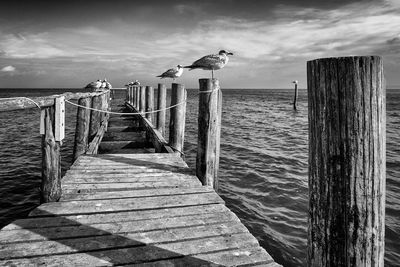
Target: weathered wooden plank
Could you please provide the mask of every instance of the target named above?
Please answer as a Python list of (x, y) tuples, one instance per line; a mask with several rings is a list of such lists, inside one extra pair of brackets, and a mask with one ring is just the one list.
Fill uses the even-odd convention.
[(60, 201), (84, 200), (97, 199), (123, 198), (143, 197), (148, 196), (180, 195), (185, 194), (205, 193), (210, 192), (214, 192), (208, 187), (174, 187), (172, 188), (163, 188), (145, 189), (141, 189), (125, 191), (110, 191), (104, 192), (68, 193), (64, 192)]
[(100, 144), (99, 148), (103, 151), (111, 150), (129, 148), (134, 148), (151, 147), (152, 144), (149, 142), (144, 138), (141, 140), (139, 139), (131, 141), (105, 141)]
[[(69, 266), (78, 265), (92, 266), (103, 265), (129, 264), (132, 263), (142, 263), (148, 261), (154, 261), (160, 259), (164, 259), (180, 257), (186, 255), (205, 253), (221, 250), (235, 249), (243, 246), (248, 247), (253, 247), (259, 245), (256, 239), (248, 233), (242, 233), (229, 236), (212, 237), (194, 240), (148, 246), (119, 249), (96, 251), (88, 253), (79, 253), (47, 256), (19, 259), (13, 259), (0, 261), (0, 265), (10, 264), (21, 265), (38, 264), (47, 266), (52, 265), (57, 266), (69, 264)], [(193, 258), (193, 262), (196, 264), (203, 261)]]
[(71, 226), (88, 225), (103, 223), (110, 223), (143, 220), (185, 216), (206, 214), (227, 212), (228, 209), (222, 204), (209, 204), (196, 206), (194, 210), (192, 206), (186, 207), (164, 208), (153, 210), (124, 211), (120, 212), (87, 214), (72, 215), (68, 215), (53, 217), (29, 217), (25, 219), (16, 220), (11, 224), (4, 227), (1, 231), (21, 229), (41, 228), (52, 227), (60, 227)]
[(123, 126), (110, 126), (110, 120), (108, 125), (107, 132), (140, 132), (144, 130), (143, 127)]
[(90, 160), (81, 160), (71, 166), (71, 168), (96, 168), (100, 167), (104, 169), (104, 168), (117, 167), (137, 167), (158, 166), (162, 165), (173, 166), (183, 167), (187, 168), (188, 166), (184, 161), (177, 158), (167, 158), (159, 162), (155, 161), (144, 160), (136, 159), (127, 159), (115, 157), (111, 160), (94, 159)]
[(203, 214), (200, 217), (198, 214), (185, 216), (162, 218), (147, 220), (131, 221), (93, 224), (89, 226), (87, 225), (76, 225), (72, 226), (39, 228), (23, 229), (18, 229), (1, 232), (0, 239), (0, 244), (8, 244), (18, 242), (26, 242), (50, 240), (56, 240), (77, 237), (83, 237), (107, 235), (122, 233), (142, 232), (156, 230), (164, 230), (170, 228), (179, 228), (193, 226), (208, 225), (226, 222), (238, 222), (237, 218), (233, 213), (226, 211), (221, 213)]
[(200, 187), (201, 184), (197, 177), (192, 175), (182, 175), (178, 176), (172, 175), (166, 175), (164, 176), (158, 176), (136, 177), (131, 177), (127, 176), (125, 177), (103, 176), (104, 177), (95, 176), (88, 178), (76, 178), (79, 176), (76, 176), (70, 179), (63, 179), (62, 184), (77, 184), (84, 183), (88, 184), (103, 183), (130, 183), (163, 182), (173, 181), (177, 182), (184, 183), (189, 180), (198, 181)]
[(45, 108), (50, 107), (55, 105), (55, 98), (62, 96), (64, 96), (66, 100), (74, 99), (78, 99), (84, 97), (88, 97), (101, 95), (105, 93), (105, 92), (80, 93), (66, 92), (60, 95), (55, 95), (40, 97), (31, 97), (32, 101), (28, 99), (23, 97), (15, 99), (0, 99), (0, 111), (7, 111), (25, 109), (33, 108), (37, 108), (36, 102), (41, 108)]
[(136, 139), (141, 139), (145, 137), (145, 134), (142, 132), (115, 132), (111, 131), (106, 133), (105, 134), (102, 140), (103, 141), (132, 141)]
[(49, 216), (86, 213), (110, 212), (148, 209), (160, 208), (175, 207), (199, 205), (224, 203), (222, 199), (215, 193), (202, 193), (204, 194), (199, 194), (162, 196), (135, 198), (114, 199), (62, 202), (52, 203), (52, 205), (44, 204), (30, 212), (30, 216)]
[(70, 194), (94, 192), (99, 192), (118, 191), (137, 190), (153, 188), (161, 188), (196, 187), (201, 186), (200, 182), (193, 180), (187, 180), (183, 185), (181, 181), (170, 181), (160, 182), (128, 183), (115, 183), (93, 184), (63, 184), (63, 190), (66, 194)]
[(272, 258), (262, 247), (249, 247), (251, 248), (246, 248), (230, 250), (226, 251), (215, 252), (204, 254), (199, 254), (188, 256), (181, 258), (151, 262), (142, 264), (138, 264), (126, 265), (127, 266), (136, 267), (140, 266), (144, 267), (157, 266), (191, 266), (197, 261), (194, 259), (202, 260), (201, 266), (217, 266), (216, 264), (224, 266), (256, 266), (275, 267), (282, 266), (272, 261), (274, 260)]
[(5, 246), (0, 246), (0, 259), (8, 259), (37, 256), (46, 256), (46, 255), (94, 251), (104, 249), (112, 249), (155, 244), (181, 241), (229, 235), (243, 233), (248, 233), (247, 228), (236, 222), (224, 222), (218, 224), (195, 226), (180, 228), (165, 229), (135, 233), (123, 233), (108, 235), (90, 237), (61, 239), (55, 241), (51, 240), (31, 242), (27, 243), (12, 243)]
[[(160, 166), (158, 167), (150, 168), (126, 168), (118, 169), (120, 168), (110, 169), (103, 169), (102, 172), (106, 174), (114, 174), (118, 173), (123, 174), (146, 173), (172, 173), (177, 172), (187, 174), (191, 174), (192, 172), (193, 171), (187, 168), (173, 167), (167, 168)], [(67, 174), (92, 174), (97, 173), (99, 172), (94, 169), (70, 169)]]

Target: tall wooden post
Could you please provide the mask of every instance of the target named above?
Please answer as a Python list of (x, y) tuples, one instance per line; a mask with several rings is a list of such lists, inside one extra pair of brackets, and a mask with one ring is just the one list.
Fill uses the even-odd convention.
[(298, 82), (297, 80), (292, 82), (295, 84), (295, 90), (294, 97), (293, 106), (294, 110), (297, 110), (297, 106), (295, 105), (297, 105), (298, 91)]
[(128, 102), (129, 100), (129, 90), (130, 86), (128, 85), (126, 86), (125, 97), (125, 102)]
[(145, 112), (145, 105), (146, 101), (145, 99), (146, 97), (145, 86), (140, 86), (140, 94), (139, 111), (141, 112)]
[(220, 90), (219, 81), (216, 79), (200, 79), (199, 82), (200, 86), (199, 97), (198, 126), (198, 141), (196, 163), (196, 174), (202, 183), (202, 184), (211, 186), (216, 190), (218, 190), (218, 173), (219, 165), (220, 143), (221, 120), (222, 102), (222, 94)]
[[(101, 115), (99, 111), (92, 110), (91, 113), (90, 125), (89, 134), (89, 142), (93, 139), (97, 132), (100, 126), (100, 119)], [(102, 109), (101, 108), (101, 96), (94, 96), (92, 99), (92, 108), (98, 110)]]
[(170, 109), (170, 113), (169, 136), (169, 145), (175, 150), (183, 153), (184, 139), (186, 107), (186, 91), (183, 84), (173, 83), (171, 91), (171, 106), (178, 105)]
[[(154, 108), (154, 91), (153, 87), (149, 86), (146, 86), (146, 102), (145, 107), (146, 105), (145, 111), (148, 112), (153, 112)], [(146, 113), (145, 117), (151, 122), (154, 120), (152, 120), (153, 116), (153, 113)]]
[(41, 195), (41, 203), (54, 202), (59, 200), (61, 196), (61, 153), (60, 155), (61, 142), (55, 139), (55, 107), (50, 107), (48, 108), (42, 109), (41, 118), (42, 149), (42, 172)]
[(385, 151), (386, 128), (385, 89), (382, 59), (375, 56), (332, 58), (312, 60), (307, 63), (307, 72), (309, 111), (309, 199), (308, 266), (384, 266), (385, 195), (386, 164)]
[(165, 133), (165, 128), (166, 112), (165, 107), (166, 109), (166, 86), (163, 84), (159, 83), (158, 86), (157, 99), (157, 110), (159, 110), (157, 113), (157, 129), (163, 136)]
[[(88, 145), (88, 141), (90, 125), (90, 110), (82, 107), (78, 107), (77, 111), (76, 124), (75, 135), (75, 139), (73, 151), (73, 162), (82, 154), (84, 154), (86, 150)], [(78, 105), (83, 106), (89, 108), (91, 107), (91, 97), (83, 97), (78, 100)]]

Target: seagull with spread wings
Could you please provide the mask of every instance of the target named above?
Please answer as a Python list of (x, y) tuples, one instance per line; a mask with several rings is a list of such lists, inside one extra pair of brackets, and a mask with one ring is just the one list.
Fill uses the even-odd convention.
[(197, 69), (210, 70), (212, 71), (212, 78), (214, 78), (214, 70), (217, 70), (222, 68), (228, 63), (229, 59), (228, 55), (232, 55), (234, 54), (225, 50), (220, 50), (218, 54), (214, 54), (205, 56), (194, 62), (191, 65), (183, 67), (185, 68), (189, 68), (189, 70)]
[(181, 65), (177, 65), (177, 67), (169, 69), (160, 75), (159, 75), (155, 77), (160, 77), (161, 79), (166, 78), (172, 78), (175, 82), (175, 78), (177, 78), (181, 76), (183, 72), (183, 67)]

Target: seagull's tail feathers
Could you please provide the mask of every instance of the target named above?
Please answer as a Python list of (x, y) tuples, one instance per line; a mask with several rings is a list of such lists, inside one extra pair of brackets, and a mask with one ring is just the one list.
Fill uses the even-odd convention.
[(158, 76), (155, 77), (160, 77), (160, 79), (162, 79), (166, 77), (162, 75), (158, 75)]

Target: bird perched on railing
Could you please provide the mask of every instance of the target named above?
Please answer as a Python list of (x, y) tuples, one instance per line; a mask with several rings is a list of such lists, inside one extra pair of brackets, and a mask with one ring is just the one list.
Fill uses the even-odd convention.
[(155, 77), (160, 77), (161, 79), (166, 78), (172, 78), (174, 80), (182, 75), (183, 71), (183, 69), (182, 65), (177, 65), (177, 67), (169, 69), (160, 75), (159, 75)]
[(185, 68), (189, 68), (189, 70), (197, 69), (210, 70), (212, 71), (212, 78), (214, 78), (214, 70), (217, 70), (222, 68), (228, 63), (229, 59), (228, 55), (233, 55), (233, 53), (225, 51), (226, 50), (220, 50), (218, 54), (214, 54), (205, 56), (194, 62), (191, 65), (183, 67)]
[(102, 81), (100, 80), (95, 81), (97, 82), (92, 82), (85, 86), (87, 87), (84, 88), (96, 90), (100, 88), (102, 85)]
[(139, 86), (140, 84), (141, 83), (137, 80), (134, 80), (136, 81), (131, 84), (134, 85)]

